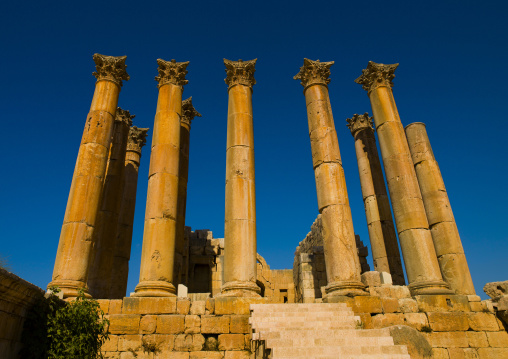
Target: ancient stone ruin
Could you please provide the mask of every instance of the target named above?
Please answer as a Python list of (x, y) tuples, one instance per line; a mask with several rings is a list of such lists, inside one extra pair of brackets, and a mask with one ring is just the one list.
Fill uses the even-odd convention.
[[(296, 77), (304, 88), (319, 212), (307, 235), (296, 248), (293, 269), (273, 270), (257, 252), (252, 97), (256, 61), (224, 60), (228, 95), (225, 226), (223, 238), (214, 238), (210, 229), (192, 230), (185, 221), (191, 123), (198, 114), (190, 99), (181, 100), (189, 62), (158, 60), (158, 101), (152, 134), (140, 277), (134, 293), (126, 293), (135, 206), (138, 171), (148, 129), (133, 127), (133, 115), (117, 106), (123, 80), (129, 80), (124, 57), (94, 55), (97, 80), (77, 159), (50, 286), (60, 287), (66, 300), (73, 300), (81, 289), (98, 300), (110, 321), (111, 339), (101, 348), (107, 358), (456, 358), (508, 358), (508, 286), (505, 281), (486, 285), (485, 292), (493, 299), (482, 301), (476, 294), (440, 170), (423, 123), (413, 123), (404, 128), (398, 114), (392, 90), (397, 64), (388, 65), (370, 62), (355, 82), (361, 85), (370, 99), (373, 116), (354, 114), (346, 122), (354, 139), (373, 261), (373, 272), (367, 263), (368, 249), (354, 231), (345, 179), (328, 90), (332, 63), (305, 59)], [(26, 308), (43, 295), (38, 289), (4, 271), (0, 272), (1, 314), (9, 320), (0, 348), (1, 358), (16, 358), (21, 326)]]

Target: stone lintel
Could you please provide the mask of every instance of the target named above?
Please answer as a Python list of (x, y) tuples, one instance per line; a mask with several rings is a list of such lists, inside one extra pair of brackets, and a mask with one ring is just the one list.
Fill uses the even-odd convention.
[(369, 61), (368, 65), (366, 69), (362, 70), (362, 75), (355, 80), (355, 82), (362, 85), (363, 89), (369, 93), (373, 90), (379, 87), (386, 87), (393, 88), (393, 80), (395, 77), (394, 72), (399, 64), (385, 64), (377, 63)]
[(183, 101), (182, 102), (182, 115), (181, 122), (186, 123), (189, 127), (190, 128), (192, 121), (196, 116), (198, 117), (202, 117), (202, 115), (193, 107), (192, 100), (192, 96), (187, 99)]
[(132, 119), (135, 118), (135, 115), (131, 115), (129, 111), (127, 110), (121, 109), (123, 108), (118, 107), (116, 112), (115, 121), (124, 123), (125, 125), (132, 126)]
[(127, 146), (127, 151), (141, 152), (142, 147), (146, 144), (146, 138), (149, 128), (139, 128), (135, 126), (132, 126), (129, 131)]
[(330, 74), (330, 68), (334, 63), (334, 61), (326, 62), (321, 62), (317, 59), (316, 61), (304, 58), (304, 65), (300, 69), (298, 74), (294, 76), (294, 80), (301, 80), (301, 83), (304, 88), (305, 89), (312, 85), (316, 84), (320, 84), (326, 86), (330, 83), (331, 79), (329, 78)]
[(184, 62), (177, 62), (173, 59), (170, 61), (166, 61), (162, 59), (157, 59), (158, 67), (158, 71), (159, 75), (155, 77), (155, 80), (159, 82), (158, 86), (159, 88), (164, 85), (169, 84), (177, 85), (182, 87), (189, 82), (184, 78), (188, 72), (186, 69), (190, 61)]
[(126, 71), (126, 67), (125, 61), (128, 56), (118, 56), (120, 57), (102, 55), (97, 53), (93, 55), (93, 59), (96, 65), (96, 72), (93, 72), (93, 74), (97, 79), (97, 81), (105, 80), (114, 82), (121, 87), (123, 83), (122, 80), (129, 80), (130, 77)]
[(235, 61), (224, 59), (224, 63), (226, 67), (226, 77), (225, 82), (228, 86), (228, 90), (237, 85), (243, 85), (252, 88), (256, 83), (254, 76), (255, 66), (257, 59), (246, 61), (241, 60)]
[(355, 114), (350, 118), (346, 119), (347, 122), (347, 126), (351, 132), (351, 133), (354, 137), (356, 133), (361, 130), (368, 129), (372, 129), (373, 131), (373, 123), (372, 118), (371, 116), (370, 118), (368, 113), (364, 113), (363, 115)]

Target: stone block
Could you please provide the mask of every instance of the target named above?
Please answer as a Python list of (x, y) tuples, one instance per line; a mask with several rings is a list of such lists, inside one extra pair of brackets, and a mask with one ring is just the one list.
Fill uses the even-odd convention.
[(380, 272), (374, 271), (369, 271), (361, 274), (361, 280), (363, 284), (370, 287), (381, 286), (381, 279)]
[(357, 316), (360, 317), (360, 320), (363, 326), (363, 329), (374, 329), (374, 327), (372, 321), (372, 317), (370, 313), (358, 313)]
[(251, 357), (251, 353), (248, 351), (226, 351), (225, 354), (225, 359), (250, 359)]
[(157, 321), (156, 332), (160, 334), (178, 334), (183, 333), (185, 328), (184, 321), (185, 316), (181, 315), (161, 315), (157, 317)]
[(263, 304), (268, 302), (268, 298), (242, 297), (216, 297), (215, 300), (215, 315), (224, 315), (233, 314), (246, 315), (250, 314), (250, 304)]
[(110, 300), (108, 314), (122, 314), (122, 312), (123, 300), (119, 299), (114, 299), (116, 300)]
[(219, 346), (219, 350), (240, 350), (245, 349), (245, 338), (244, 334), (222, 334), (218, 336)]
[(508, 333), (504, 331), (500, 331), (498, 332), (488, 332), (486, 333), (488, 341), (491, 347), (501, 347), (508, 348)]
[(180, 298), (187, 298), (188, 293), (188, 289), (185, 285), (181, 284), (178, 284), (177, 293), (177, 297)]
[(395, 314), (392, 313), (388, 314), (380, 314), (373, 316), (372, 317), (372, 324), (375, 329), (383, 328), (398, 325), (404, 325), (404, 319), (403, 314)]
[(478, 351), (479, 359), (495, 359), (508, 358), (508, 348), (479, 348)]
[(206, 300), (205, 307), (205, 314), (210, 315), (210, 314), (214, 314), (215, 308), (215, 300), (212, 298), (210, 298)]
[(470, 347), (465, 332), (434, 332), (432, 333), (428, 333), (427, 337), (432, 347), (450, 348), (459, 347)]
[(118, 338), (118, 351), (137, 351), (141, 349), (142, 341), (142, 336), (140, 335), (125, 335)]
[(497, 281), (499, 282), (494, 282), (488, 283), (484, 286), (483, 290), (490, 298), (495, 299), (496, 299), (504, 295), (508, 295), (508, 281)]
[(467, 339), (470, 347), (478, 348), (483, 347), (489, 347), (489, 343), (485, 332), (481, 332), (467, 331), (466, 334)]
[(482, 312), (484, 307), (481, 302), (471, 302), (469, 303), (470, 305), (471, 311), (476, 312)]
[(110, 335), (108, 340), (102, 345), (101, 350), (103, 352), (107, 352), (111, 351), (112, 352), (116, 352), (118, 349), (118, 339), (119, 337), (115, 335)]
[(380, 272), (380, 276), (381, 284), (384, 285), (393, 285), (393, 282), (391, 274), (386, 272)]
[(471, 311), (467, 297), (468, 296), (462, 295), (418, 295), (414, 297), (417, 301), (419, 312), (469, 312)]
[(380, 297), (364, 296), (358, 296), (354, 298), (353, 306), (352, 308), (355, 313), (382, 313), (382, 305)]
[(140, 323), (140, 333), (143, 334), (152, 334), (155, 332), (156, 328), (157, 316), (153, 315), (144, 315), (146, 316), (142, 316)]
[(249, 319), (249, 315), (231, 315), (230, 318), (230, 333), (240, 334), (241, 333), (248, 333), (250, 332)]
[(132, 314), (116, 314), (114, 315), (110, 315), (109, 319), (110, 321), (109, 329), (112, 334), (139, 334), (139, 329), (141, 316)]
[(147, 335), (143, 336), (142, 341), (142, 343), (151, 343), (156, 344), (157, 347), (160, 352), (172, 351), (174, 349), (175, 335), (171, 334), (153, 334), (151, 335)]
[(186, 315), (185, 318), (185, 333), (196, 334), (197, 334), (201, 332), (201, 323), (200, 316), (196, 315)]
[(205, 342), (204, 336), (200, 334), (180, 334), (175, 336), (175, 343), (174, 347), (175, 351), (189, 351), (187, 352), (196, 351), (201, 351)]
[(176, 309), (177, 314), (185, 315), (189, 314), (191, 302), (190, 299), (186, 299), (180, 298), (177, 301), (177, 311)]
[(189, 359), (190, 357), (190, 353), (188, 352), (169, 352), (163, 353), (165, 352), (161, 353), (158, 353), (156, 357), (150, 358), (148, 359)]
[(471, 312), (468, 317), (469, 319), (469, 324), (470, 328), (474, 331), (498, 331), (499, 327), (495, 315), (490, 313), (476, 312)]
[(400, 311), (404, 313), (414, 313), (418, 312), (418, 306), (417, 301), (411, 298), (400, 298), (402, 299), (398, 299)]
[(442, 332), (463, 331), (467, 331), (469, 328), (468, 313), (454, 312), (429, 312), (427, 314), (430, 326), (433, 331)]
[(191, 352), (190, 355), (190, 359), (223, 359), (224, 357), (222, 353), (223, 352), (213, 351), (201, 351), (199, 352)]
[(108, 299), (97, 299), (98, 304), (99, 302), (100, 308), (104, 313), (105, 314), (109, 314), (109, 308), (110, 300)]
[(431, 358), (436, 359), (450, 359), (449, 355), (448, 354), (448, 350), (444, 348), (434, 348), (432, 349), (433, 357)]
[[(381, 298), (382, 304), (382, 308), (384, 313), (391, 313), (398, 312), (399, 310), (399, 303), (397, 298), (391, 298), (383, 297), (385, 298)], [(384, 273), (386, 272), (381, 272)]]
[(201, 333), (208, 334), (224, 334), (229, 333), (230, 321), (230, 316), (214, 316), (202, 315), (201, 318)]
[(449, 358), (452, 359), (478, 359), (477, 349), (467, 348), (449, 348), (448, 350)]
[(192, 301), (190, 308), (190, 314), (195, 315), (204, 315), (205, 313), (205, 311), (206, 301), (202, 301), (198, 300), (200, 301)]
[(172, 314), (176, 313), (176, 309), (177, 297), (127, 297), (123, 299), (122, 314)]
[(376, 287), (369, 287), (369, 291), (372, 296), (386, 297), (395, 298), (410, 298), (411, 296), (410, 292), (407, 286), (387, 285), (386, 286)]
[(120, 359), (120, 353), (118, 352), (107, 352), (103, 353), (103, 359)]
[(423, 328), (421, 327), (425, 327), (429, 326), (428, 320), (426, 314), (424, 313), (404, 313), (403, 315), (405, 324), (420, 331)]
[(477, 295), (467, 295), (468, 300), (470, 303), (473, 302), (481, 302), (481, 297)]

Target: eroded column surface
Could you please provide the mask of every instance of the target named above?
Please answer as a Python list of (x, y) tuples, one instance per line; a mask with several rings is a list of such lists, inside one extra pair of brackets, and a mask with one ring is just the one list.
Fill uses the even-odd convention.
[(189, 62), (178, 63), (174, 60), (168, 61), (157, 59), (159, 75), (155, 78), (159, 83), (159, 93), (154, 124), (150, 163), (147, 196), (140, 274), (140, 281), (135, 290), (135, 296), (175, 296), (176, 291), (174, 283), (174, 260), (175, 254), (179, 166), (180, 138), (180, 120), (182, 112), (182, 97), (183, 87), (188, 81), (184, 79), (187, 72), (186, 68)]
[(330, 69), (334, 62), (321, 62), (304, 59), (304, 64), (294, 79), (300, 79), (303, 86), (306, 102), (314, 172), (316, 183), (319, 211), (322, 217), (323, 235), (323, 243), (328, 283), (326, 290), (327, 296), (350, 295), (367, 295), (360, 279), (360, 265), (356, 245), (353, 225), (340, 153), (328, 92)]
[(419, 187), (404, 131), (394, 100), (392, 90), (394, 72), (399, 64), (387, 65), (369, 62), (368, 66), (355, 81), (363, 86), (368, 93), (372, 107), (375, 126), (379, 142), (389, 191), (409, 284), (409, 288), (413, 295), (422, 294), (447, 294), (452, 292), (442, 278)]
[(103, 187), (113, 130), (113, 126), (122, 80), (129, 80), (125, 64), (126, 56), (116, 57), (94, 54), (93, 58), (96, 65), (96, 70), (93, 74), (97, 79), (94, 95), (86, 122), (78, 154), (62, 228), (56, 258), (52, 281), (48, 286), (58, 286), (62, 291), (65, 298), (77, 296), (80, 289), (88, 293), (87, 280), (90, 258), (93, 246), (93, 233), (96, 226), (96, 219), (101, 203)]
[(260, 290), (256, 283), (256, 227), (255, 194), (254, 147), (252, 100), (252, 87), (255, 83), (254, 75), (256, 59), (248, 61), (232, 61), (224, 59), (227, 76), (225, 81), (228, 86), (229, 100), (228, 105), (226, 167), (225, 222), (224, 239), (225, 243), (224, 266), (224, 284), (221, 290), (223, 296), (259, 296)]
[(362, 115), (355, 114), (346, 122), (355, 140), (355, 145), (362, 192), (375, 270), (381, 272), (387, 272), (392, 275), (393, 283), (397, 285), (404, 285), (405, 283), (398, 243), (383, 175), (372, 124), (372, 118), (366, 113)]
[(406, 136), (416, 172), (435, 248), (443, 279), (459, 294), (476, 294), (453, 213), (441, 173), (430, 144), (425, 125), (421, 123), (413, 123), (405, 127)]
[(116, 114), (113, 130), (113, 139), (110, 149), (101, 205), (96, 221), (96, 227), (93, 234), (94, 251), (93, 251), (88, 280), (88, 285), (90, 293), (94, 298), (109, 298), (109, 293), (111, 273), (113, 266), (113, 258), (112, 254), (114, 250), (116, 241), (118, 217), (121, 203), (122, 185), (122, 179), (123, 175), (129, 129), (132, 124), (132, 119), (136, 116), (130, 115), (129, 111), (118, 108)]
[(113, 258), (113, 264), (110, 277), (109, 299), (121, 299), (126, 295), (131, 248), (136, 199), (139, 166), (140, 166), (141, 151), (146, 142), (146, 136), (149, 129), (134, 126), (129, 129), (122, 181), (121, 207), (119, 212), (115, 248), (110, 254)]
[(182, 275), (185, 275), (183, 259), (185, 239), (184, 241), (185, 227), (186, 201), (187, 197), (187, 189), (189, 162), (190, 136), (191, 123), (195, 116), (201, 117), (201, 114), (193, 107), (192, 100), (192, 96), (182, 102), (182, 117), (180, 123), (180, 150), (179, 171), (177, 219), (176, 240), (175, 269), (175, 279), (176, 283), (182, 283), (181, 281)]

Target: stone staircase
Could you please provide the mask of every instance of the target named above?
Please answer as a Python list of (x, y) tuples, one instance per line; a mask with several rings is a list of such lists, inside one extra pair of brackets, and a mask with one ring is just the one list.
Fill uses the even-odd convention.
[(359, 317), (355, 317), (353, 311), (343, 303), (310, 303), (308, 304), (251, 304), (250, 308), (251, 312), (250, 322), (252, 329), (252, 338), (257, 348), (262, 348), (263, 354), (257, 353), (256, 358), (291, 359), (301, 358), (310, 359), (354, 358), (363, 359), (411, 359), (405, 346), (395, 345), (387, 329), (357, 329), (357, 325), (360, 321)]

